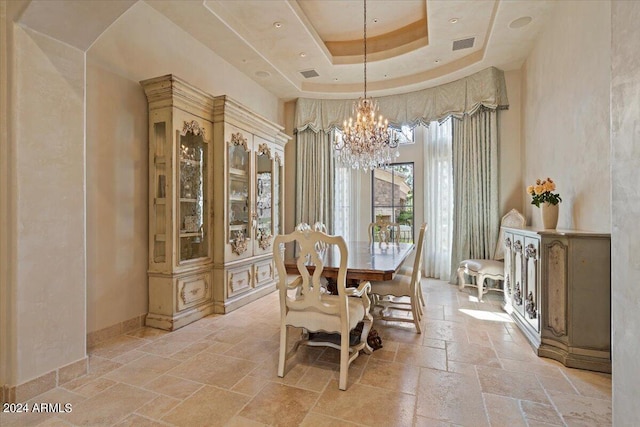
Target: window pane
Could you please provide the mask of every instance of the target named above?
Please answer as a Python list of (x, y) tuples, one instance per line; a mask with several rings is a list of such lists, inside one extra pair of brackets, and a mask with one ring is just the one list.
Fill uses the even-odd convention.
[(372, 189), (372, 211), (373, 215), (372, 222), (381, 219), (400, 224), (401, 226), (401, 241), (412, 242), (413, 240), (414, 217), (413, 178), (414, 167), (413, 163), (404, 163), (400, 164), (393, 164), (381, 169), (375, 169), (373, 172)]

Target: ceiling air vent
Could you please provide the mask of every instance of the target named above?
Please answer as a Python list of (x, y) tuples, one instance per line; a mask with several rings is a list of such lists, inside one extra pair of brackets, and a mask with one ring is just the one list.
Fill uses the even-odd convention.
[(473, 47), (475, 41), (475, 37), (469, 37), (471, 38), (467, 38), (459, 40), (453, 41), (452, 50), (455, 51), (469, 48)]
[(316, 70), (312, 69), (310, 70), (300, 71), (301, 75), (305, 78), (311, 78), (319, 76), (318, 72)]

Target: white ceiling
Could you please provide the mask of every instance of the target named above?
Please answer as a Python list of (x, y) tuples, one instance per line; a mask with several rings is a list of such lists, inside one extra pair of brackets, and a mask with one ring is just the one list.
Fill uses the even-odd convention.
[[(144, 0), (148, 4), (234, 66), (277, 96), (286, 100), (298, 97), (335, 98), (361, 96), (363, 89), (363, 0)], [(452, 81), (490, 66), (507, 70), (519, 68), (528, 54), (540, 29), (553, 9), (555, 1), (528, 0), (367, 0), (367, 90), (376, 96), (412, 91)], [(22, 23), (85, 50), (116, 19), (134, 4), (134, 0), (35, 0), (30, 2), (21, 19)], [(453, 41), (475, 36), (474, 47), (456, 51), (451, 50)], [(519, 28), (509, 28), (514, 19), (532, 17), (531, 23)], [(300, 71), (316, 70), (318, 77), (304, 78)]]

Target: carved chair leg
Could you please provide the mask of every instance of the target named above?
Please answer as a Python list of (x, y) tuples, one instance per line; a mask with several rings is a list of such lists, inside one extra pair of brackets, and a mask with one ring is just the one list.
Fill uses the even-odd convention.
[(481, 274), (477, 276), (477, 281), (478, 297), (478, 301), (481, 302), (483, 301), (484, 285), (485, 280), (485, 276)]
[(458, 279), (459, 290), (461, 291), (464, 290), (466, 284), (465, 282), (465, 278), (464, 267), (459, 267), (457, 271)]
[(278, 369), (278, 376), (282, 378), (284, 375), (285, 368), (285, 364), (287, 357), (287, 352), (288, 330), (288, 326), (284, 325), (281, 325), (280, 336), (280, 347)]

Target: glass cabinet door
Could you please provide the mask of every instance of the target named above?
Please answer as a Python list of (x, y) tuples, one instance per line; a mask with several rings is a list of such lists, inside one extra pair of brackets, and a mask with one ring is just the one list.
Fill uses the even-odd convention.
[(249, 233), (250, 219), (249, 203), (250, 197), (249, 191), (250, 167), (250, 159), (246, 139), (239, 134), (234, 134), (228, 148), (228, 160), (229, 164), (228, 173), (228, 236), (229, 242), (232, 246), (232, 250), (235, 254), (240, 255), (247, 251), (247, 245), (246, 241), (251, 237)]
[(263, 250), (268, 250), (271, 246), (274, 232), (273, 205), (273, 161), (270, 155), (271, 153), (267, 144), (261, 144), (256, 155), (256, 204), (255, 208), (256, 224), (256, 238), (259, 248)]
[(206, 220), (209, 202), (206, 198), (207, 190), (207, 150), (208, 146), (205, 142), (201, 133), (196, 134), (188, 132), (184, 135), (179, 134), (178, 160), (179, 198), (177, 217), (179, 225), (179, 258), (181, 262), (208, 256), (208, 226)]

